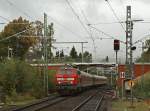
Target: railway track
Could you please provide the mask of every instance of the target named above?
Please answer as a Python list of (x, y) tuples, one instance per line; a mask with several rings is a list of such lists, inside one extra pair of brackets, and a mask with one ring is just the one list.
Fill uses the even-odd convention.
[(102, 94), (98, 93), (95, 94), (88, 97), (77, 106), (71, 111), (99, 111), (100, 106), (102, 105), (102, 100), (103, 102), (104, 96)]
[(49, 107), (53, 105), (63, 101), (67, 99), (66, 97), (54, 96), (53, 95), (51, 96), (46, 98), (31, 104), (18, 108), (11, 110), (12, 111), (37, 111), (41, 110), (46, 107)]

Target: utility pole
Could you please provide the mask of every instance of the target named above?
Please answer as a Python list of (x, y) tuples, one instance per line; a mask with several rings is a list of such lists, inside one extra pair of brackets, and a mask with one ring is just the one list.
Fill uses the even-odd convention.
[[(127, 74), (129, 78), (130, 77), (133, 75), (131, 73), (132, 73), (131, 69), (132, 61), (132, 49), (131, 51), (132, 43), (132, 24), (133, 24), (131, 20), (131, 6), (127, 6), (127, 10), (126, 25), (126, 65), (127, 69), (126, 72), (126, 76)], [(131, 74), (131, 76), (129, 75)]]
[[(132, 46), (133, 48), (132, 43), (132, 35), (133, 25), (133, 21), (131, 19), (131, 6), (127, 6), (127, 10), (126, 25), (126, 69), (127, 67), (126, 72), (126, 76), (127, 74), (128, 78), (129, 76), (132, 82), (134, 78), (134, 67), (133, 64), (134, 66), (133, 61), (133, 55)], [(133, 107), (133, 87), (131, 84), (131, 107)]]
[(48, 72), (47, 74), (48, 68), (48, 64), (47, 51), (47, 16), (45, 12), (44, 15), (44, 45), (43, 43), (44, 47), (43, 45), (44, 49), (43, 52), (44, 50), (44, 76), (43, 74), (44, 78), (44, 90), (46, 95), (48, 95)]
[(83, 42), (81, 42), (82, 48), (82, 64), (83, 62)]

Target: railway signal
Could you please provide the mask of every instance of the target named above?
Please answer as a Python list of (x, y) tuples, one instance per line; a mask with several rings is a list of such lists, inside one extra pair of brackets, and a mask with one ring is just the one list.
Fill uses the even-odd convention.
[(114, 41), (114, 50), (116, 51), (120, 50), (120, 41), (116, 39)]

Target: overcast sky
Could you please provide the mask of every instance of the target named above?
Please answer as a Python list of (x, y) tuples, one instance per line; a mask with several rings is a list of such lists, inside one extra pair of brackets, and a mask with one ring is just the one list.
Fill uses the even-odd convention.
[[(43, 12), (47, 13), (48, 17), (48, 23), (54, 22), (55, 37), (57, 41), (63, 41), (67, 42), (71, 41), (77, 42), (86, 41), (89, 43), (84, 45), (84, 50), (90, 51), (95, 56), (93, 47), (93, 43), (90, 36), (80, 23), (78, 17), (82, 21), (87, 29), (91, 33), (95, 41), (96, 49), (96, 59), (105, 58), (107, 55), (111, 58), (115, 58), (115, 54), (113, 50), (113, 40), (109, 39), (99, 39), (102, 38), (108, 38), (108, 37), (92, 28), (90, 28), (85, 24), (90, 23), (94, 27), (103, 31), (120, 40), (125, 41), (125, 33), (123, 29), (119, 23), (113, 23), (118, 21), (110, 8), (108, 4), (105, 0), (68, 0), (77, 14), (77, 16), (75, 16), (71, 9), (65, 0), (0, 0), (0, 15), (10, 20), (17, 18), (21, 16), (31, 21), (39, 20), (43, 21)], [(132, 8), (132, 19), (142, 19), (146, 22), (150, 22), (150, 0), (108, 0), (115, 12), (120, 21), (126, 21), (126, 6), (131, 4)], [(133, 33), (133, 42), (143, 37), (149, 33), (150, 29), (150, 23), (135, 23)], [(75, 46), (80, 53), (81, 51), (81, 44), (66, 44), (64, 45), (54, 45), (62, 49), (63, 47), (66, 54), (70, 51), (70, 47)], [(125, 45), (121, 43), (121, 49), (119, 52), (119, 58), (125, 58)], [(137, 50), (134, 53), (134, 57), (140, 56), (141, 50), (139, 42)], [(0, 22), (9, 22), (1, 18), (0, 16)], [(0, 25), (0, 29), (3, 29), (4, 25)], [(103, 24), (105, 23), (111, 23), (109, 24)], [(88, 23), (87, 22), (88, 19)], [(125, 28), (125, 24), (124, 25)]]

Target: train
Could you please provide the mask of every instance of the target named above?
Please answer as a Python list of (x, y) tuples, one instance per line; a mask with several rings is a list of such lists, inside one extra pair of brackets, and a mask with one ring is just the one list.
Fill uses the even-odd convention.
[(64, 68), (60, 68), (57, 70), (56, 77), (56, 91), (61, 95), (76, 94), (84, 90), (85, 89), (93, 87), (96, 87), (102, 85), (106, 85), (108, 80), (107, 81), (107, 77), (103, 76), (92, 75), (88, 73), (84, 72), (72, 67), (62, 67)]

